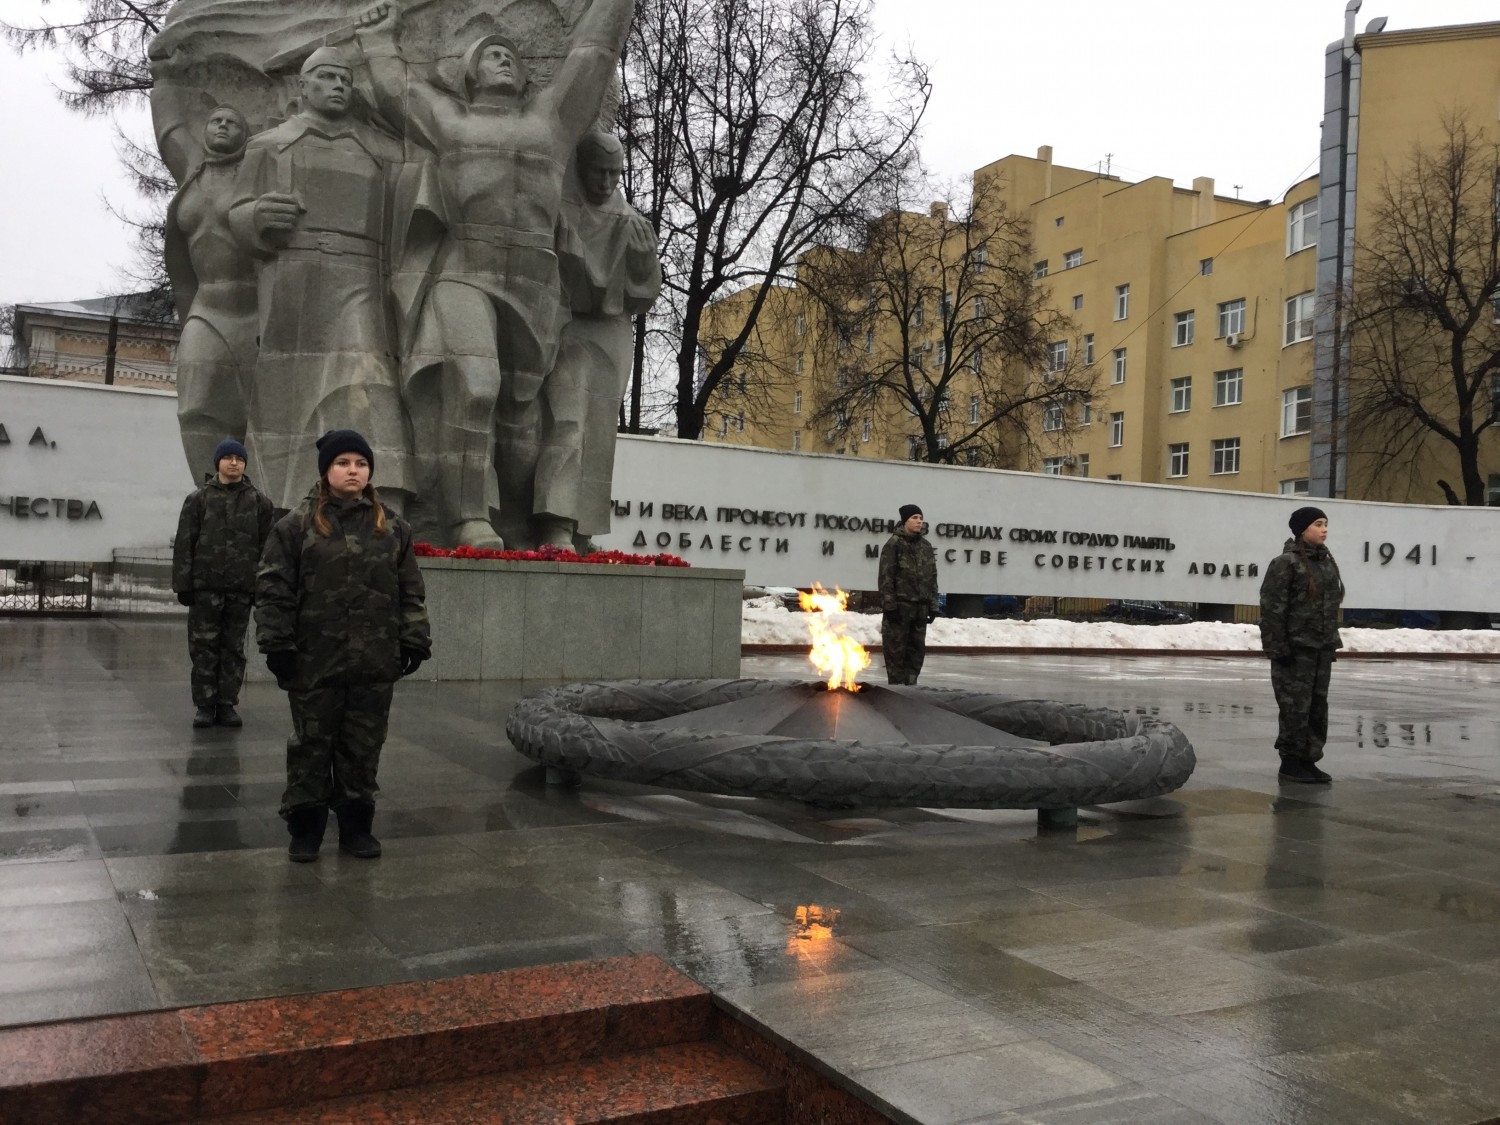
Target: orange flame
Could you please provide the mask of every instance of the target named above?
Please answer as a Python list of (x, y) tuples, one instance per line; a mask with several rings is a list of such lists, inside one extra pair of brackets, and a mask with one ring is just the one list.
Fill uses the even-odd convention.
[(828, 689), (858, 691), (856, 676), (872, 662), (866, 649), (846, 634), (847, 593), (837, 588), (831, 594), (819, 585), (814, 585), (812, 593), (799, 593), (800, 608), (809, 613), (807, 620), (812, 642), (809, 660), (827, 679)]

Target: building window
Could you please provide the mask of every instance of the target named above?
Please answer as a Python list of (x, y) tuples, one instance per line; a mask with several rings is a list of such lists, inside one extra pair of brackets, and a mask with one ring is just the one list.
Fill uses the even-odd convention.
[(736, 421), (736, 428), (738, 432), (743, 432), (745, 428), (745, 416), (743, 411), (737, 413), (735, 423)]
[(925, 302), (919, 300), (915, 305), (913, 309), (911, 321), (913, 327), (922, 327), (925, 322)]
[(1189, 443), (1174, 443), (1168, 445), (1168, 477), (1177, 478), (1188, 476), (1189, 467)]
[(875, 334), (873, 328), (865, 330), (864, 349), (867, 354), (873, 352)]
[(1214, 403), (1216, 407), (1241, 404), (1243, 400), (1243, 370), (1239, 368), (1214, 372)]
[(805, 366), (804, 353), (797, 353), (795, 364), (796, 373), (799, 375), (803, 374), (805, 370)]
[(1056, 341), (1049, 344), (1049, 370), (1055, 372), (1064, 370), (1067, 366), (1068, 350), (1067, 341)]
[(1045, 278), (1048, 274), (1048, 260), (1043, 259), (1034, 263), (1033, 270), (1033, 279), (1039, 279)]
[(794, 392), (793, 411), (794, 414), (800, 414), (802, 410), (802, 393), (801, 390)]
[(1084, 335), (1083, 339), (1084, 345), (1084, 365), (1092, 365), (1095, 361), (1095, 338), (1094, 334), (1090, 333)]
[(977, 424), (980, 420), (980, 395), (971, 395), (969, 399), (969, 406), (968, 419), (971, 424)]
[(1306, 434), (1311, 429), (1312, 411), (1312, 389), (1309, 385), (1284, 390), (1282, 394), (1281, 427), (1281, 438)]
[(843, 406), (838, 406), (835, 412), (835, 428), (841, 433), (847, 430), (849, 425), (849, 420), (847, 408)]
[(849, 375), (848, 371), (844, 369), (840, 369), (836, 376), (836, 387), (840, 392), (847, 388), (849, 380)]
[(1122, 384), (1126, 381), (1127, 361), (1127, 349), (1123, 348), (1113, 349), (1112, 356), (1112, 384)]
[(800, 314), (796, 317), (795, 326), (795, 332), (798, 337), (804, 336), (806, 329), (806, 319), (805, 314)]
[(1043, 474), (1048, 475), (1058, 476), (1062, 475), (1064, 457), (1058, 456), (1043, 458)]
[(1285, 304), (1285, 323), (1284, 346), (1311, 339), (1314, 333), (1314, 293), (1306, 292), (1288, 299)]
[(981, 374), (982, 370), (982, 347), (976, 346), (973, 353), (971, 366), (974, 374)]
[(922, 438), (918, 435), (908, 435), (908, 450), (907, 459), (910, 461), (918, 461), (920, 458), (920, 452), (922, 445)]
[(949, 388), (944, 388), (940, 393), (938, 399), (938, 411), (946, 413), (950, 408), (951, 395)]
[(974, 274), (982, 274), (985, 270), (987, 263), (987, 246), (981, 245), (974, 249), (972, 256)]
[(1077, 454), (1076, 461), (1076, 475), (1080, 477), (1087, 478), (1090, 474), (1090, 458), (1088, 453)]
[(978, 448), (971, 447), (965, 451), (965, 458), (966, 464), (972, 467), (978, 467), (980, 452)]
[(1123, 475), (1116, 473), (1114, 474), (1108, 474), (1106, 479), (1110, 481), (1123, 481)]
[(984, 301), (982, 296), (977, 296), (973, 298), (972, 307), (972, 319), (976, 320), (981, 320), (984, 315)]
[(1171, 400), (1170, 413), (1188, 412), (1191, 408), (1191, 396), (1192, 380), (1190, 376), (1172, 379), (1170, 384), (1171, 392)]
[(1114, 448), (1123, 446), (1124, 426), (1124, 412), (1114, 412), (1109, 415), (1109, 447)]
[(868, 443), (871, 439), (871, 418), (865, 417), (862, 422), (861, 443)]
[(1129, 306), (1130, 286), (1126, 284), (1115, 287), (1115, 305), (1114, 320), (1127, 320), (1129, 313)]
[(792, 432), (792, 451), (800, 451), (802, 434), (800, 430)]
[(914, 369), (919, 371), (924, 369), (924, 352), (920, 345), (911, 349), (908, 357), (910, 366)]
[(1193, 344), (1194, 334), (1195, 310), (1188, 310), (1174, 314), (1174, 333), (1173, 346), (1178, 347)]
[(1242, 298), (1218, 304), (1218, 337), (1222, 338), (1231, 334), (1239, 335), (1245, 333), (1245, 322), (1246, 300)]
[(939, 372), (945, 372), (947, 367), (947, 346), (945, 340), (940, 339), (936, 342), (935, 349), (935, 358), (936, 370)]
[(1081, 248), (1068, 251), (1064, 254), (1063, 267), (1065, 270), (1077, 268), (1083, 264), (1083, 252)]
[(727, 435), (729, 423), (729, 415), (721, 415), (718, 433), (720, 437)]
[(1236, 437), (1227, 439), (1213, 439), (1212, 444), (1212, 461), (1211, 472), (1215, 475), (1237, 474), (1240, 470), (1240, 439)]
[(1042, 428), (1044, 432), (1054, 432), (1061, 431), (1064, 426), (1064, 409), (1061, 403), (1050, 403), (1044, 406), (1042, 417)]
[(1082, 294), (1073, 295), (1072, 302), (1072, 307), (1074, 311), (1082, 310), (1084, 306), (1084, 298)]
[(1093, 410), (1091, 397), (1083, 394), (1080, 398), (1080, 426), (1090, 426), (1093, 421)]
[(1307, 495), (1309, 491), (1309, 478), (1297, 478), (1279, 481), (1279, 493), (1283, 495)]
[(947, 434), (939, 434), (936, 439), (937, 449), (942, 450), (949, 448), (950, 440)]
[(952, 316), (954, 305), (953, 296), (951, 292), (945, 292), (941, 295), (940, 302), (940, 315), (945, 323)]
[(1317, 244), (1318, 202), (1315, 198), (1294, 205), (1288, 210), (1287, 231), (1287, 254), (1290, 255)]
[(846, 351), (850, 348), (852, 341), (850, 334), (847, 328), (842, 328), (838, 330), (837, 341), (837, 350), (841, 352)]
[(1055, 218), (1054, 223), (1055, 227), (1063, 227), (1065, 220), (1065, 218), (1061, 216)]
[(1207, 276), (1213, 274), (1214, 259), (1210, 257), (1200, 260), (1200, 276)]

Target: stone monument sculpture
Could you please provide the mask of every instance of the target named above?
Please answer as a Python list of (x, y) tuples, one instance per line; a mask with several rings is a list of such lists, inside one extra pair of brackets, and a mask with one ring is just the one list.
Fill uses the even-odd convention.
[(627, 203), (619, 189), (625, 154), (617, 137), (592, 131), (577, 146), (572, 184), (564, 199), (559, 247), (560, 266), (571, 318), (563, 329), (559, 357), (545, 396), (548, 416), (537, 477), (536, 509), (548, 522), (585, 538), (606, 533), (610, 528), (612, 474), (620, 406), (633, 367), (633, 318), (650, 310), (663, 285), (655, 232), (646, 219)]
[(226, 438), (245, 441), (248, 385), (256, 361), (256, 279), (254, 262), (234, 240), (228, 220), (235, 179), (250, 135), (245, 117), (232, 106), (216, 106), (209, 114), (204, 127), (201, 153), (191, 154), (184, 144), (164, 143), (161, 153), (181, 187), (167, 207), (164, 231), (164, 259), (183, 327), (177, 351), (178, 420), (188, 466), (196, 474), (212, 464), (215, 447)]
[[(593, 507), (606, 514), (617, 390), (607, 439), (599, 422), (580, 421), (577, 395), (547, 398), (570, 317), (599, 316), (564, 290), (557, 255), (564, 191), (574, 147), (585, 134), (612, 121), (612, 77), (634, 9), (631, 0), (411, 0), (401, 7), (353, 0), (178, 0), (150, 49), (155, 130), (163, 152), (199, 129), (208, 108), (227, 103), (241, 108), (251, 133), (226, 212), (243, 271), (253, 259), (258, 354), (245, 393), (245, 436), (257, 482), (284, 508), (299, 502), (316, 476), (309, 454), (321, 429), (353, 426), (371, 438), (381, 463), (382, 492), (434, 543), (488, 546), (573, 542), (573, 532), (598, 527), (575, 500), (564, 514), (537, 493), (537, 470), (545, 447), (571, 450), (549, 462), (547, 490), (597, 492)], [(604, 464), (588, 488), (569, 479)], [(187, 198), (192, 167), (173, 168)], [(605, 385), (589, 375), (586, 386), (600, 396)]]

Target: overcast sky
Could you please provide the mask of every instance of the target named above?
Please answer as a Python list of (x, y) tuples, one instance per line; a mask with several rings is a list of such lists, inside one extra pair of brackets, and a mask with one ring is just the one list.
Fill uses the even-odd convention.
[[(1344, 0), (1261, 0), (1246, 5), (1205, 0), (1040, 0), (876, 0), (876, 19), (887, 48), (908, 43), (930, 66), (935, 90), (924, 131), (923, 152), (932, 169), (952, 180), (1009, 153), (1031, 154), (1050, 143), (1057, 163), (1095, 168), (1108, 159), (1112, 172), (1129, 180), (1163, 174), (1186, 186), (1197, 175), (1213, 177), (1219, 192), (1251, 199), (1276, 198), (1315, 169), (1322, 104), (1323, 51), (1343, 30)], [(108, 213), (105, 198), (128, 210), (134, 202), (115, 157), (115, 122), (67, 113), (54, 96), (62, 71), (56, 57), (16, 54), (0, 45), (0, 98), (8, 158), (0, 184), (0, 303), (75, 299), (118, 291), (131, 254), (129, 233)], [(1500, 16), (1492, 0), (1366, 0), (1357, 28), (1380, 16), (1390, 16), (1389, 30), (1482, 21)], [(40, 9), (39, 0), (4, 0), (3, 18), (19, 24)], [(120, 124), (142, 139), (150, 134), (143, 110), (123, 115)], [(84, 0), (54, 0), (49, 11), (63, 14)]]

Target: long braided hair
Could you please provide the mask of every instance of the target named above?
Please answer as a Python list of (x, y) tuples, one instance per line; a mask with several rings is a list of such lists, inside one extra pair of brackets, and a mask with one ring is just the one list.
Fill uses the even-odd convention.
[(1294, 538), (1294, 550), (1302, 561), (1307, 574), (1307, 595), (1309, 599), (1317, 593), (1317, 585), (1313, 566), (1307, 549), (1307, 545), (1302, 535), (1298, 534)]
[[(316, 500), (312, 515), (313, 526), (319, 535), (326, 537), (331, 533), (331, 527), (325, 511), (326, 505), (333, 497), (333, 493), (325, 477), (319, 479)], [(378, 536), (383, 536), (387, 529), (385, 510), (379, 499), (377, 491), (372, 483), (368, 483), (361, 494), (372, 502), (374, 513), (374, 533)]]

